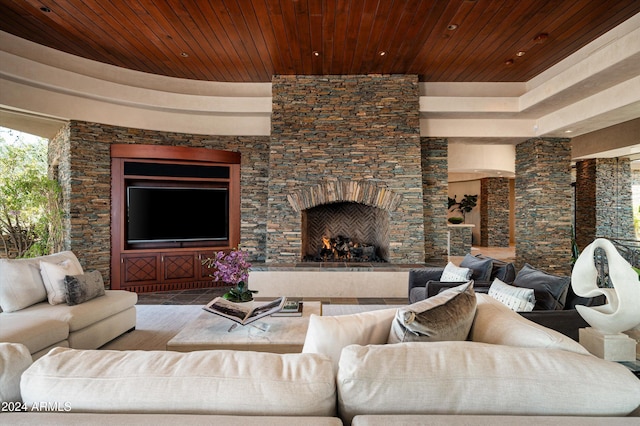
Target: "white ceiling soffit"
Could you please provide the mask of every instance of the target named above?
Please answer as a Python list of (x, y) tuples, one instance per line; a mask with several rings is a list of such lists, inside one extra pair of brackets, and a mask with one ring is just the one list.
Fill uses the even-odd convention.
[(0, 105), (8, 109), (30, 111), (35, 114), (128, 127), (177, 132), (220, 135), (270, 135), (271, 98), (271, 83), (228, 83), (178, 79), (138, 72), (100, 63), (71, 55), (33, 43), (0, 31)]
[(481, 139), (483, 143), (518, 143), (529, 138), (541, 136), (554, 137), (573, 137), (608, 127), (640, 117), (640, 14), (630, 19), (548, 70), (526, 83), (420, 83), (421, 136), (448, 137), (450, 141), (462, 142)]

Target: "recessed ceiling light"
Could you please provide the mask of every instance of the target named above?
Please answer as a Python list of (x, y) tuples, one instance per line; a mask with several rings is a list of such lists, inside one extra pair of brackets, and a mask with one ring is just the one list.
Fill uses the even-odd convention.
[(547, 41), (549, 36), (547, 33), (541, 33), (534, 37), (533, 41), (537, 44), (541, 44)]
[(189, 54), (185, 52), (181, 52), (181, 54), (180, 55), (185, 58), (189, 57)]
[(458, 25), (456, 24), (449, 24), (447, 27), (448, 30), (453, 31), (451, 30), (456, 30), (458, 27)]
[(380, 56), (384, 56), (388, 53), (385, 51), (379, 51), (378, 54)]
[(317, 57), (320, 56), (320, 52), (318, 51), (314, 51), (312, 52), (313, 56)]
[(565, 133), (571, 133), (574, 131), (570, 130), (565, 130)]
[(513, 59), (509, 59), (505, 61), (505, 65), (508, 66), (512, 66), (514, 64), (514, 60)]
[(40, 9), (42, 12), (49, 13), (51, 12), (51, 9), (45, 6), (41, 6), (43, 7), (40, 7)]
[(520, 57), (524, 56), (526, 52), (524, 51), (518, 51), (516, 54), (516, 56)]

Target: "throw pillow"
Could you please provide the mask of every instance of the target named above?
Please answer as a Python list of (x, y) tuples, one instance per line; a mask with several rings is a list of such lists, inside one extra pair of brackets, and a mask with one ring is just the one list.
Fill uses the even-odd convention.
[(444, 291), (435, 296), (426, 299), (403, 308), (398, 309), (391, 327), (387, 343), (394, 343), (416, 341), (445, 341), (466, 340), (474, 319), (476, 307), (476, 297), (473, 288), (473, 280), (464, 284)]
[(328, 356), (332, 361), (335, 369), (337, 369), (342, 349), (349, 345), (355, 344), (359, 345), (380, 344), (386, 343), (389, 333), (390, 326), (396, 312), (396, 308), (390, 308), (353, 314), (334, 316), (319, 316), (312, 314), (309, 321), (309, 325), (303, 348), (301, 353), (316, 353)]
[(512, 284), (515, 278), (516, 274), (515, 265), (511, 262), (507, 262), (480, 254), (475, 256), (478, 259), (492, 259), (492, 270), (490, 276), (490, 281), (492, 281), (496, 278), (500, 279), (503, 283)]
[(490, 281), (493, 263), (493, 261), (491, 258), (483, 259), (475, 257), (469, 254), (466, 254), (459, 266), (469, 268), (473, 271), (471, 279), (478, 281)]
[(105, 291), (103, 279), (101, 273), (98, 271), (92, 271), (79, 275), (67, 275), (64, 280), (66, 291), (66, 301), (69, 306), (80, 304), (97, 297), (105, 295)]
[(467, 282), (471, 276), (472, 272), (469, 268), (464, 268), (455, 266), (452, 262), (449, 262), (444, 269), (440, 278), (440, 282)]
[(536, 302), (534, 310), (560, 310), (564, 309), (567, 294), (570, 283), (570, 277), (557, 276), (545, 273), (536, 269), (529, 264), (525, 264), (518, 273), (514, 281), (513, 285), (518, 287), (529, 288), (534, 290)]
[(66, 287), (64, 281), (65, 275), (78, 275), (84, 273), (79, 263), (73, 262), (70, 258), (63, 261), (58, 263), (40, 262), (40, 270), (47, 294), (47, 297), (50, 304), (54, 305), (64, 303), (66, 302)]
[(535, 303), (534, 289), (529, 289), (521, 288), (509, 285), (496, 278), (489, 289), (488, 293), (489, 295), (514, 311), (518, 312), (527, 311), (533, 311)]

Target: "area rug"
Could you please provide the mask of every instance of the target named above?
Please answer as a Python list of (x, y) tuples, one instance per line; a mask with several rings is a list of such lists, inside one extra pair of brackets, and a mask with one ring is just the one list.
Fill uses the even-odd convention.
[[(186, 324), (199, 316), (203, 311), (201, 305), (136, 305), (137, 319), (136, 329), (113, 340), (100, 348), (106, 350), (165, 350), (167, 342), (179, 332)], [(398, 307), (394, 305), (361, 305), (323, 304), (323, 316), (342, 315), (389, 308)]]

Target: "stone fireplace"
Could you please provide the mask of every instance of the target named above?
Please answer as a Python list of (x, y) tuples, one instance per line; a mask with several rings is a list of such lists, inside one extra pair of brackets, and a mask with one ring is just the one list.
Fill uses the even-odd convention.
[(393, 263), (415, 263), (424, 261), (424, 229), (418, 82), (416, 76), (371, 75), (367, 76), (275, 76), (272, 83), (273, 104), (269, 167), (266, 263), (299, 262), (316, 251), (324, 233), (330, 232), (332, 237), (342, 235), (378, 246), (378, 252), (384, 260)]

